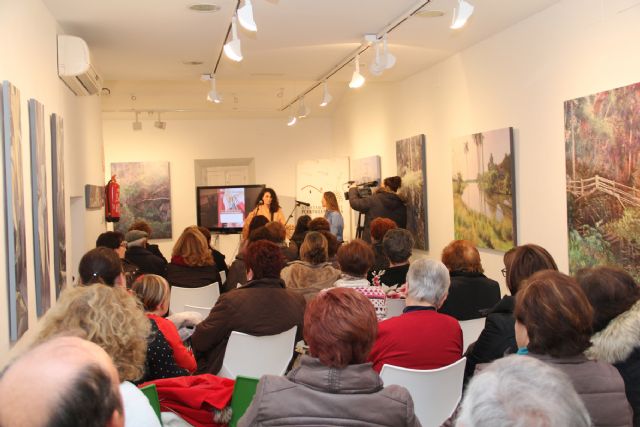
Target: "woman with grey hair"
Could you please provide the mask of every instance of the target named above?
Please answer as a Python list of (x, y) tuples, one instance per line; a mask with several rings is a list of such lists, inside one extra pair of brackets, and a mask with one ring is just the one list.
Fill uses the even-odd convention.
[(460, 359), (462, 355), (462, 332), (458, 321), (450, 316), (438, 313), (438, 309), (446, 300), (450, 281), (448, 270), (441, 262), (427, 259), (419, 259), (410, 265), (407, 275), (407, 303), (402, 315), (380, 322), (377, 339), (367, 361), (373, 362), (373, 369), (379, 372), (385, 363), (412, 369), (434, 369), (446, 366)]
[(382, 243), (384, 252), (389, 260), (389, 267), (374, 271), (373, 270), (368, 273), (368, 278), (371, 283), (376, 286), (382, 286), (385, 291), (396, 290), (406, 282), (406, 276), (409, 269), (409, 259), (412, 254), (412, 249), (414, 245), (414, 239), (410, 232), (406, 229), (396, 228), (386, 232)]

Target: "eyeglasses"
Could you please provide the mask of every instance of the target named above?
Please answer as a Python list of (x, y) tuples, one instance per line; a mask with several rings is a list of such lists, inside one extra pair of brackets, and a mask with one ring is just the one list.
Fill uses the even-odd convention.
[(505, 277), (506, 277), (507, 270), (506, 268), (502, 268), (501, 271), (501, 272), (504, 278)]

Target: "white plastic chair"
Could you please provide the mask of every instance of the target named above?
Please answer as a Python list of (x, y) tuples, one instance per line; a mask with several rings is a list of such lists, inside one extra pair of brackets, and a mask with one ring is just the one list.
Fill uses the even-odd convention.
[(470, 344), (474, 343), (478, 338), (485, 326), (486, 318), (482, 317), (482, 318), (460, 321), (459, 323), (461, 327), (463, 335), (463, 353), (466, 351)]
[(170, 307), (171, 314), (185, 311), (185, 305), (198, 306), (198, 307), (207, 306), (214, 306), (220, 295), (219, 284), (215, 282), (204, 287), (194, 288), (185, 288), (176, 286), (172, 286), (171, 290)]
[(193, 311), (199, 313), (203, 316), (203, 319), (206, 319), (209, 315), (212, 308), (213, 307), (205, 307), (189, 305), (185, 304), (185, 308), (184, 311)]
[(442, 368), (431, 370), (419, 370), (403, 368), (387, 364), (383, 365), (380, 375), (385, 385), (397, 384), (407, 388), (411, 395), (414, 403), (414, 410), (416, 415), (423, 427), (438, 427), (452, 415), (461, 399), (466, 358), (464, 357), (454, 363)]
[(279, 334), (259, 337), (233, 331), (230, 336), (226, 349), (223, 361), (223, 365), (218, 376), (234, 379), (239, 375), (259, 378), (264, 374), (283, 375), (293, 355), (297, 325), (292, 328)]
[(406, 299), (402, 298), (396, 299), (387, 298), (386, 302), (387, 306), (387, 314), (386, 319), (390, 318), (400, 316), (406, 306)]

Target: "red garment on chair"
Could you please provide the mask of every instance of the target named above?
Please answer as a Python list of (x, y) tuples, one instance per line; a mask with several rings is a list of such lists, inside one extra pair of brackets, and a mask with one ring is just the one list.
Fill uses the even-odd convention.
[(219, 377), (209, 374), (188, 376), (160, 379), (143, 383), (140, 387), (152, 384), (156, 385), (162, 411), (168, 411), (175, 412), (195, 427), (223, 427), (227, 424), (216, 424), (213, 419), (213, 407), (220, 410), (229, 405), (233, 391), (235, 380)]

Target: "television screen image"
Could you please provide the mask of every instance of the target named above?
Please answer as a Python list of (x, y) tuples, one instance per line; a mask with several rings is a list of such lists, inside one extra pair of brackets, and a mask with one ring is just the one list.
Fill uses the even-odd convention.
[(197, 187), (197, 222), (199, 226), (203, 226), (214, 232), (223, 233), (237, 233), (241, 232), (245, 218), (255, 207), (256, 199), (265, 185), (245, 185), (243, 186), (219, 186)]

